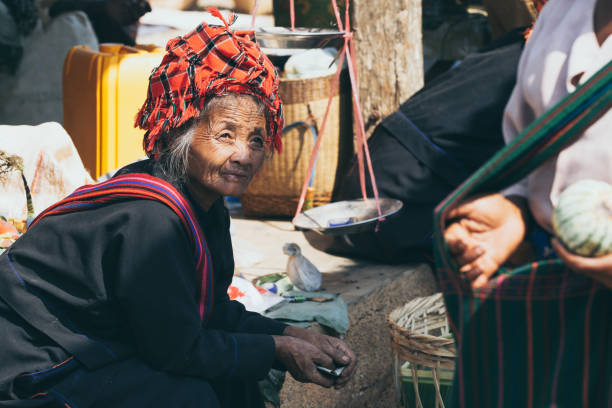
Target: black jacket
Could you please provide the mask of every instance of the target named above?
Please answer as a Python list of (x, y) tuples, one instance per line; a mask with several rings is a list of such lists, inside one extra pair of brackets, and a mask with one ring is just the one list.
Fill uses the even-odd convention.
[[(221, 198), (206, 213), (190, 200), (205, 235), (212, 257), (214, 280), (214, 305), (209, 323), (203, 328), (198, 311), (198, 277), (189, 240), (179, 219), (173, 211), (160, 202), (139, 199), (108, 205), (91, 210), (45, 217), (22, 236), (0, 257), (0, 397), (0, 401), (16, 398), (13, 381), (18, 375), (46, 369), (72, 356), (89, 370), (117, 361), (136, 357), (156, 369), (179, 375), (198, 377), (209, 380), (229, 379), (254, 380), (264, 377), (274, 362), (274, 344), (271, 335), (283, 333), (285, 325), (245, 310), (240, 303), (229, 300), (227, 292), (234, 270), (228, 213)], [(160, 177), (152, 162), (144, 161), (128, 167), (120, 172), (145, 172)]]

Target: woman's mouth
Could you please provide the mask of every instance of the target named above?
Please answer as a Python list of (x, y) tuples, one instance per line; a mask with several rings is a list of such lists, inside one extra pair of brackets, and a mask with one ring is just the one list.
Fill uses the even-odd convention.
[(222, 173), (222, 176), (226, 179), (232, 181), (243, 181), (247, 179), (248, 179), (248, 172), (234, 171), (227, 171)]

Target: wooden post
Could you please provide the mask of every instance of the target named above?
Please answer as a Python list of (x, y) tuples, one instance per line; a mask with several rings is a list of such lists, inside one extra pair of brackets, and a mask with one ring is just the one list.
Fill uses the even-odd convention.
[(421, 9), (422, 0), (352, 0), (351, 7), (357, 65), (357, 72), (359, 83), (359, 96), (367, 135), (370, 136), (376, 125), (385, 117), (395, 111), (398, 107), (423, 86), (423, 69)]

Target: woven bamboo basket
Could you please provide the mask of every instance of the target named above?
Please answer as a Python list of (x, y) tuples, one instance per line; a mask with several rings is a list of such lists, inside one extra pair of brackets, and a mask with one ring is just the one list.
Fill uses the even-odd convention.
[[(302, 188), (315, 138), (307, 125), (294, 128), (282, 134), (283, 150), (281, 154), (274, 153), (271, 157), (266, 159), (262, 167), (240, 199), (245, 216), (280, 216), (289, 217), (294, 215)], [(347, 96), (345, 86), (341, 86), (332, 100), (315, 169), (315, 173), (312, 186), (315, 191), (313, 201), (315, 206), (325, 204), (331, 201), (336, 175), (342, 156), (342, 140), (348, 137), (342, 137), (347, 127), (341, 120), (350, 120), (342, 117), (343, 99)], [(334, 75), (305, 79), (281, 79), (279, 92), (284, 104), (284, 118), (286, 127), (294, 123), (311, 121), (317, 131), (324, 116), (333, 83)]]
[(440, 390), (440, 369), (454, 370), (456, 354), (455, 343), (450, 332), (442, 294), (438, 293), (432, 296), (416, 298), (390, 313), (387, 320), (389, 325), (391, 337), (391, 344), (394, 355), (396, 388), (399, 396), (401, 386), (399, 376), (401, 362), (409, 362), (415, 393), (415, 407), (423, 408), (418, 386), (419, 378), (417, 373), (419, 368), (430, 368), (435, 389), (436, 407), (444, 407)]

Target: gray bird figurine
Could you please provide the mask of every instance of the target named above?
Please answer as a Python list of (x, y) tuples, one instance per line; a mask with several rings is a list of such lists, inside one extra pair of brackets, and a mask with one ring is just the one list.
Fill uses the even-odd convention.
[(321, 286), (321, 273), (309, 260), (302, 255), (300, 247), (294, 243), (288, 243), (283, 246), (283, 252), (289, 256), (286, 269), (286, 273), (293, 284), (300, 289), (306, 291), (317, 291)]

